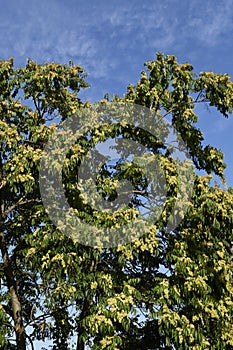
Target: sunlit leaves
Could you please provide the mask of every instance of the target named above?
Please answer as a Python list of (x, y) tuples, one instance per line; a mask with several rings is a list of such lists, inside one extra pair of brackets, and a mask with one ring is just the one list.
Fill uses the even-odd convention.
[[(192, 66), (187, 63), (179, 64), (174, 56), (166, 56), (158, 53), (155, 61), (147, 62), (136, 86), (129, 85), (125, 97), (114, 96), (113, 101), (133, 103), (148, 107), (161, 121), (153, 135), (118, 118), (116, 112), (115, 121), (99, 125), (94, 117), (86, 120), (86, 134), (80, 136), (67, 153), (63, 167), (63, 182), (68, 201), (78, 216), (98, 227), (121, 227), (124, 234), (124, 224), (134, 222), (143, 206), (151, 211), (158, 198), (150, 198), (149, 189), (153, 188), (155, 193), (161, 186), (166, 189), (163, 210), (157, 221), (142, 226), (142, 234), (126, 244), (107, 249), (87, 247), (60, 232), (51, 222), (44, 209), (39, 190), (39, 168), (43, 149), (48, 139), (59, 124), (77, 111), (85, 110), (87, 103), (82, 103), (77, 94), (83, 88), (87, 87), (85, 70), (71, 62), (67, 65), (52, 63), (39, 64), (29, 59), (25, 67), (14, 70), (13, 59), (0, 62), (0, 153), (1, 231), (4, 235), (9, 257), (6, 261), (13, 272), (22, 309), (22, 321), (26, 327), (30, 325), (31, 339), (53, 340), (53, 349), (69, 349), (68, 342), (74, 335), (81, 350), (88, 345), (94, 350), (153, 349), (231, 349), (233, 345), (232, 317), (233, 313), (233, 270), (232, 257), (233, 235), (233, 212), (232, 191), (212, 186), (210, 174), (215, 174), (224, 179), (223, 153), (211, 145), (203, 146), (203, 135), (196, 125), (199, 117), (195, 105), (205, 104), (216, 109), (226, 118), (232, 111), (233, 85), (229, 76), (209, 72), (194, 74)], [(130, 204), (112, 213), (94, 209), (95, 200), (85, 192), (85, 183), (77, 182), (80, 163), (97, 144), (104, 142), (110, 138), (131, 140), (147, 148), (149, 155), (138, 157), (141, 165), (147, 164), (151, 175), (154, 169), (150, 165), (156, 156), (159, 161), (166, 181), (155, 184), (149, 181), (137, 163), (118, 161), (111, 165), (103, 165), (96, 176), (96, 193), (109, 202), (117, 197), (117, 187), (122, 180), (129, 180), (134, 188)], [(173, 149), (167, 149), (163, 143), (169, 133), (163, 121), (167, 116), (187, 147), (187, 157), (192, 159), (196, 167), (204, 172), (205, 176), (196, 176), (191, 199), (187, 195), (187, 187), (193, 186), (192, 174), (187, 174), (187, 162), (180, 162), (178, 174), (177, 164), (172, 157)], [(0, 347), (8, 346), (7, 339), (13, 335), (11, 306), (8, 292), (9, 284), (1, 262), (0, 273), (2, 286), (0, 313)], [(183, 214), (188, 207), (186, 214), (177, 227), (169, 231), (167, 225), (170, 215)], [(122, 142), (122, 154), (127, 158), (129, 151)], [(100, 101), (103, 108), (109, 104), (109, 98)], [(99, 158), (95, 157), (88, 162), (93, 167)], [(46, 166), (59, 167), (58, 160)], [(191, 182), (182, 181), (184, 174)], [(156, 137), (158, 130), (162, 139)], [(132, 237), (136, 229), (132, 226)], [(159, 173), (155, 179), (161, 180)]]

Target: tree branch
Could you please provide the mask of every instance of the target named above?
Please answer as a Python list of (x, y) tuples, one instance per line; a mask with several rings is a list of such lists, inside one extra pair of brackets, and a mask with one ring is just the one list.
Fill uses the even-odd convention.
[(24, 204), (36, 203), (40, 203), (42, 202), (38, 199), (27, 199), (21, 198), (18, 202), (11, 206), (6, 210), (4, 211), (2, 216), (4, 217), (2, 218), (6, 218), (9, 213), (13, 210), (15, 209), (19, 206), (26, 205)]

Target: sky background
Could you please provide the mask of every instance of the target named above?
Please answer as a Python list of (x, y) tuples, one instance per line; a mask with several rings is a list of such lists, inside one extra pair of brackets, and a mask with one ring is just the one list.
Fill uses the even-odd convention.
[[(80, 96), (93, 102), (97, 101), (103, 97), (105, 93), (109, 91), (111, 97), (114, 93), (121, 95), (126, 92), (128, 83), (134, 84), (139, 80), (144, 61), (154, 60), (157, 52), (175, 55), (180, 63), (187, 62), (192, 64), (195, 72), (206, 71), (213, 71), (219, 73), (228, 73), (233, 78), (233, 0), (193, 0), (189, 1), (183, 0), (139, 0), (124, 1), (107, 0), (39, 0), (18, 0), (12, 1), (0, 0), (1, 7), (0, 16), (0, 59), (6, 60), (13, 55), (16, 67), (24, 66), (27, 58), (31, 58), (40, 63), (47, 61), (66, 63), (70, 60), (86, 69), (88, 76), (87, 80), (92, 86)], [(201, 112), (199, 124), (204, 133), (205, 143), (209, 143), (222, 149), (225, 154), (225, 162), (229, 165), (226, 173), (228, 185), (233, 186), (233, 160), (232, 156), (233, 134), (233, 116), (228, 119), (219, 116), (217, 112), (210, 113), (206, 110)]]
[[(145, 0), (119, 1), (111, 0), (68, 0), (64, 1), (58, 0), (24, 0), (12, 1), (0, 0), (1, 5), (0, 20), (0, 59), (6, 59), (13, 56), (17, 67), (25, 65), (27, 58), (31, 58), (40, 63), (47, 61), (66, 63), (70, 60), (86, 69), (88, 76), (87, 80), (92, 86), (80, 96), (93, 102), (102, 98), (107, 91), (111, 96), (115, 93), (122, 95), (126, 90), (129, 83), (135, 84), (139, 79), (144, 62), (155, 59), (157, 51), (175, 55), (180, 63), (187, 62), (192, 64), (195, 72), (206, 71), (214, 71), (218, 73), (227, 73), (233, 76), (233, 0), (195, 0), (191, 1), (179, 0)], [(225, 162), (229, 165), (226, 173), (228, 185), (233, 186), (233, 161), (232, 156), (233, 116), (227, 120), (215, 113), (206, 112), (201, 114), (199, 124), (204, 133), (206, 143), (221, 148), (225, 155)]]

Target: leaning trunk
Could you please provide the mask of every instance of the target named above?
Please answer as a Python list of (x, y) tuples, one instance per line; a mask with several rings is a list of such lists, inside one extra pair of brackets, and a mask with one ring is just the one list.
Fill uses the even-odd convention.
[(22, 318), (21, 305), (17, 291), (17, 286), (14, 275), (13, 270), (7, 248), (6, 244), (3, 230), (1, 230), (0, 235), (0, 244), (3, 262), (4, 268), (4, 272), (6, 280), (9, 293), (12, 310), (13, 320), (14, 320), (15, 338), (16, 338), (17, 350), (26, 350), (26, 336), (25, 331), (23, 325)]

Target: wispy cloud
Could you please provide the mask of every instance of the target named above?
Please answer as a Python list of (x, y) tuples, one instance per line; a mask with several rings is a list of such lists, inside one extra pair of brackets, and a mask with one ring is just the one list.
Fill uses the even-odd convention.
[(223, 35), (232, 37), (233, 21), (233, 0), (225, 0), (220, 2), (211, 0), (203, 2), (198, 0), (199, 1), (190, 2), (189, 19), (189, 23), (190, 31), (188, 32), (189, 36), (194, 36), (198, 40), (206, 45), (210, 46), (214, 46), (221, 40), (221, 36)]
[(170, 26), (166, 17), (163, 6), (159, 3), (148, 10), (148, 7), (135, 3), (124, 3), (117, 7), (109, 5), (105, 7), (104, 2), (100, 2), (99, 6), (95, 6), (83, 12), (78, 5), (66, 6), (60, 2), (51, 0), (47, 2), (44, 1), (38, 2), (21, 1), (17, 7), (9, 6), (0, 14), (1, 24), (0, 28), (1, 48), (1, 52), (3, 56), (15, 55), (19, 59), (25, 58), (29, 56), (42, 59), (52, 58), (53, 57), (62, 60), (67, 59), (67, 57), (77, 57), (85, 61), (90, 68), (92, 64), (97, 68), (101, 62), (102, 66), (99, 71), (103, 71), (105, 66), (107, 75), (108, 69), (105, 60), (111, 56), (114, 62), (117, 53), (127, 49), (127, 51), (144, 48), (145, 49), (151, 46), (158, 45), (165, 46), (170, 43), (175, 37), (168, 29)]
[(233, 0), (224, 0), (220, 2), (214, 0), (203, 2), (199, 0), (188, 3), (177, 0), (151, 1), (147, 0), (143, 2), (136, 0), (132, 2), (128, 2), (121, 0), (101, 1), (68, 0), (64, 2), (60, 0), (43, 0), (39, 1), (19, 0), (17, 6), (10, 2), (6, 2), (0, 14), (0, 27), (1, 59), (14, 55), (18, 64), (24, 64), (27, 57), (31, 57), (39, 61), (52, 61), (67, 62), (71, 59), (85, 67), (93, 79), (111, 79), (115, 81), (130, 82), (130, 76), (134, 69), (138, 69), (140, 61), (141, 67), (144, 61), (155, 57), (155, 51), (170, 53), (184, 52), (185, 46), (189, 46), (201, 44), (211, 46), (215, 45), (217, 41), (221, 40), (221, 36), (231, 32), (232, 28), (232, 10)]

